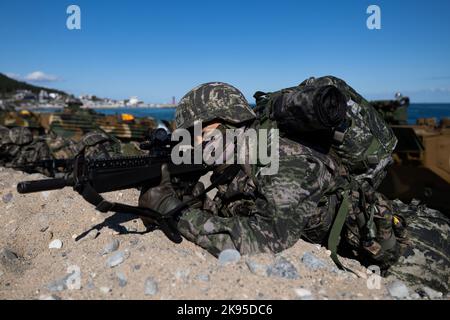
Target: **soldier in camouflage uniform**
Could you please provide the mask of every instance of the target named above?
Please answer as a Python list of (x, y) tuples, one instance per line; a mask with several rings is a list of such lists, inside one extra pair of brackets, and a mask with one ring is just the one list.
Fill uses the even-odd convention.
[[(347, 189), (352, 190), (350, 200), (351, 204), (342, 243), (343, 247), (350, 247), (353, 255), (366, 265), (376, 263), (385, 268), (392, 265), (390, 272), (411, 282), (425, 284), (443, 290), (447, 290), (449, 270), (447, 233), (448, 221), (441, 220), (440, 229), (430, 222), (430, 216), (425, 215), (419, 218), (412, 209), (406, 214), (408, 206), (397, 202), (393, 203), (372, 189), (383, 176), (375, 169), (360, 175), (356, 188), (352, 188), (353, 179), (349, 179), (349, 168), (341, 163), (338, 158), (317, 151), (284, 137), (280, 142), (280, 168), (278, 174), (273, 176), (258, 176), (259, 167), (246, 166), (230, 181), (218, 187), (218, 193), (212, 202), (206, 200), (203, 204), (185, 210), (179, 218), (178, 227), (183, 236), (217, 255), (224, 249), (234, 248), (245, 254), (268, 251), (277, 252), (292, 246), (301, 236), (315, 243), (324, 243), (342, 198), (339, 191)], [(211, 83), (195, 88), (181, 100), (177, 112), (177, 126), (183, 128), (189, 128), (195, 120), (203, 120), (208, 123), (220, 120), (227, 127), (233, 126), (258, 127), (258, 122), (240, 92), (228, 85), (221, 83)], [(179, 202), (171, 185), (169, 174), (163, 169), (163, 178), (159, 187), (142, 191), (138, 204), (164, 213), (175, 207)], [(390, 242), (390, 250), (381, 250), (375, 246), (377, 253), (371, 252), (373, 245), (366, 248), (362, 245), (363, 233), (357, 222), (361, 209), (361, 189), (368, 189), (370, 197), (364, 200), (376, 208), (377, 232), (374, 243)], [(406, 228), (412, 234), (413, 249), (409, 246)], [(438, 261), (434, 268), (429, 271), (430, 261)], [(402, 268), (406, 264), (414, 265), (416, 270)], [(330, 83), (338, 79), (324, 79)], [(430, 237), (433, 232), (438, 241)], [(434, 283), (445, 283), (444, 287)], [(221, 174), (219, 169), (213, 174)], [(402, 258), (396, 263), (400, 253)], [(352, 224), (351, 219), (357, 220)]]
[(119, 140), (105, 133), (98, 131), (93, 131), (85, 134), (79, 142), (77, 142), (50, 134), (50, 135), (34, 137), (28, 128), (24, 127), (16, 127), (9, 129), (0, 125), (0, 165), (23, 170), (29, 172), (39, 172), (49, 176), (54, 174), (47, 169), (39, 166), (35, 167), (29, 164), (42, 160), (59, 159), (69, 159), (78, 155), (84, 148), (86, 157), (100, 159), (123, 155), (123, 148)]
[(440, 212), (427, 207), (415, 199), (408, 205), (396, 200), (391, 203), (395, 211), (402, 215), (406, 222), (411, 244), (403, 254), (399, 261), (387, 270), (387, 275), (391, 275), (405, 281), (414, 289), (420, 292), (426, 286), (445, 293), (449, 293), (450, 277), (450, 242), (448, 238), (450, 233), (450, 219)]
[[(178, 228), (185, 238), (196, 243), (215, 255), (228, 248), (236, 249), (245, 255), (257, 252), (279, 252), (293, 245), (304, 235), (318, 242), (323, 240), (332, 223), (334, 210), (330, 210), (330, 206), (337, 205), (336, 201), (329, 202), (329, 195), (335, 194), (341, 182), (341, 167), (334, 159), (324, 154), (286, 138), (279, 138), (279, 169), (277, 175), (261, 175), (262, 166), (254, 165), (244, 165), (239, 173), (230, 181), (218, 187), (218, 192), (212, 202), (206, 201), (200, 208), (191, 208), (184, 211), (178, 223)], [(222, 83), (208, 83), (191, 90), (180, 102), (176, 114), (177, 128), (192, 128), (194, 120), (201, 120), (204, 124), (219, 123), (222, 127), (260, 128), (260, 123), (244, 97), (235, 87)], [(178, 202), (169, 184), (163, 182), (160, 187), (142, 191), (139, 204), (165, 213)], [(213, 173), (213, 177), (221, 173), (220, 167)], [(161, 191), (168, 194), (160, 195)]]

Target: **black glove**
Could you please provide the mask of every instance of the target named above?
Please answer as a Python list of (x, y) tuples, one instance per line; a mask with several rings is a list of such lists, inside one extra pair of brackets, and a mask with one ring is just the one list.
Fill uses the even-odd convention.
[[(170, 175), (167, 164), (163, 164), (161, 167), (161, 181), (159, 185), (155, 187), (151, 188), (143, 189), (141, 192), (138, 203), (139, 206), (151, 209), (161, 213), (162, 216), (173, 209), (178, 206), (182, 202), (176, 197), (176, 193), (171, 183)], [(144, 223), (147, 227), (154, 226), (154, 222), (150, 219), (142, 218)]]
[[(179, 196), (183, 201), (184, 202), (190, 202), (189, 207), (192, 208), (202, 208), (203, 206), (203, 202), (205, 198), (205, 195), (198, 197), (204, 192), (205, 188), (205, 187), (203, 183), (199, 181), (200, 182), (191, 182), (179, 189), (177, 189)], [(192, 200), (195, 198), (195, 201)]]

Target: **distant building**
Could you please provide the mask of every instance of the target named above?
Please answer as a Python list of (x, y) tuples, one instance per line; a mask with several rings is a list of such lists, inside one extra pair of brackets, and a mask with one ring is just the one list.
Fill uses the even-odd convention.
[(131, 96), (127, 104), (129, 106), (136, 106), (142, 103), (143, 102), (139, 100), (138, 97), (134, 96), (132, 98)]
[(60, 98), (60, 95), (56, 93), (50, 93), (49, 96), (50, 99), (55, 100)]
[(172, 104), (175, 105), (176, 103), (176, 99), (174, 95), (172, 98)]
[(38, 98), (40, 102), (44, 102), (48, 101), (49, 97), (48, 93), (46, 92), (48, 91), (42, 90), (39, 93)]
[(28, 90), (17, 90), (14, 96), (15, 99), (18, 100), (36, 100), (37, 98), (35, 94)]

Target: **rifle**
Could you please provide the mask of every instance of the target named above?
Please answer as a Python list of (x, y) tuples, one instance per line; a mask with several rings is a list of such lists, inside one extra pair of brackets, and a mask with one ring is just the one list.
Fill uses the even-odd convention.
[(73, 170), (74, 159), (43, 159), (38, 161), (15, 164), (11, 168), (19, 170), (26, 172), (31, 173), (38, 171), (43, 172), (39, 170), (45, 170), (46, 174), (54, 178), (59, 173), (64, 172), (68, 172)]
[(156, 129), (151, 135), (148, 141), (140, 145), (141, 149), (150, 151), (148, 156), (114, 158), (97, 160), (86, 159), (83, 151), (76, 157), (66, 163), (71, 163), (71, 170), (61, 178), (46, 179), (42, 180), (20, 182), (17, 186), (17, 191), (22, 194), (49, 190), (55, 190), (70, 186), (88, 202), (92, 204), (101, 212), (109, 211), (132, 214), (152, 220), (164, 233), (169, 239), (177, 243), (181, 242), (182, 238), (175, 226), (175, 214), (185, 208), (219, 184), (223, 183), (231, 176), (236, 174), (240, 167), (230, 165), (211, 185), (198, 195), (188, 201), (182, 203), (170, 212), (163, 214), (150, 209), (127, 205), (122, 203), (108, 202), (99, 194), (108, 192), (132, 188), (147, 188), (159, 185), (161, 177), (161, 165), (167, 163), (172, 179), (179, 181), (193, 181), (197, 182), (200, 177), (213, 169), (205, 164), (196, 165), (184, 164), (176, 165), (171, 162), (170, 155), (172, 147), (169, 134), (163, 129)]

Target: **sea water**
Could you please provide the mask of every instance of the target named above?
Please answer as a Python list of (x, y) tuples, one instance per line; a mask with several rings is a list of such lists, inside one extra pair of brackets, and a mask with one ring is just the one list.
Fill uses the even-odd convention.
[[(440, 119), (446, 117), (450, 118), (450, 103), (412, 103), (408, 109), (408, 124), (415, 124), (418, 118), (433, 118)], [(95, 109), (97, 112), (110, 115), (113, 114), (118, 114), (126, 113), (134, 115), (136, 117), (152, 117), (158, 120), (173, 120), (175, 117), (175, 108), (134, 108), (123, 107), (119, 108), (103, 108)], [(44, 110), (47, 111), (56, 111), (54, 110)]]
[(408, 124), (415, 124), (418, 118), (435, 118), (438, 120), (446, 117), (450, 119), (450, 103), (445, 103), (435, 104), (428, 103), (424, 104), (411, 104), (408, 109)]

